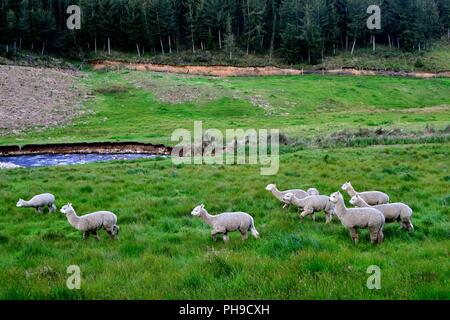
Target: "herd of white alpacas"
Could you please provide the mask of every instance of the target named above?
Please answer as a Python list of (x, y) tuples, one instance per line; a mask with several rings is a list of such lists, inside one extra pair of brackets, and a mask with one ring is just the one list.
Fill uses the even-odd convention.
[[(298, 189), (279, 191), (274, 183), (266, 186), (266, 190), (270, 191), (276, 198), (284, 204), (282, 208), (287, 208), (292, 205), (298, 208), (302, 221), (305, 216), (311, 215), (314, 222), (316, 212), (325, 212), (327, 224), (331, 222), (333, 215), (337, 216), (340, 221), (350, 232), (352, 240), (356, 243), (358, 239), (357, 228), (369, 228), (371, 242), (375, 244), (383, 241), (383, 228), (385, 223), (399, 221), (401, 229), (413, 231), (413, 226), (411, 222), (412, 209), (404, 203), (389, 203), (389, 195), (379, 191), (356, 192), (350, 182), (346, 182), (341, 187), (351, 198), (350, 202), (355, 208), (347, 208), (344, 201), (342, 194), (338, 191), (329, 196), (321, 195), (317, 189), (311, 188), (306, 191)], [(194, 208), (191, 214), (202, 218), (205, 223), (212, 227), (211, 236), (215, 242), (218, 234), (222, 234), (225, 244), (229, 239), (228, 232), (239, 231), (243, 240), (247, 240), (249, 231), (255, 238), (259, 238), (259, 234), (255, 227), (254, 219), (250, 214), (243, 212), (226, 212), (216, 215), (210, 215), (203, 204)], [(64, 214), (71, 226), (82, 232), (85, 240), (92, 234), (97, 240), (101, 240), (96, 232), (104, 227), (111, 239), (116, 238), (120, 229), (117, 223), (117, 216), (111, 211), (100, 211), (78, 216), (70, 202), (61, 208), (60, 212)], [(25, 207), (34, 208), (38, 213), (42, 213), (46, 206), (50, 213), (56, 211), (55, 196), (48, 193), (35, 196), (29, 201), (21, 199), (17, 202), (17, 207)]]

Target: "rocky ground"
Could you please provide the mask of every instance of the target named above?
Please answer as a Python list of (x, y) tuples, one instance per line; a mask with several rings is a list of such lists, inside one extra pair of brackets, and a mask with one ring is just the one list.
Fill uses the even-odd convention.
[(0, 65), (0, 135), (15, 134), (31, 129), (42, 129), (71, 123), (74, 118), (87, 112), (82, 106), (82, 101), (88, 99), (87, 91), (83, 86), (79, 84), (78, 78), (80, 75), (73, 71), (43, 68), (38, 68), (15, 66)]

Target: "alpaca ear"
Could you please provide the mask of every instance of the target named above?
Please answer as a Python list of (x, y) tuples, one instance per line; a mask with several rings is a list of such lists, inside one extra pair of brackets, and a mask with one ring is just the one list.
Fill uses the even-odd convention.
[(201, 207), (204, 208), (205, 207), (204, 204), (201, 204)]

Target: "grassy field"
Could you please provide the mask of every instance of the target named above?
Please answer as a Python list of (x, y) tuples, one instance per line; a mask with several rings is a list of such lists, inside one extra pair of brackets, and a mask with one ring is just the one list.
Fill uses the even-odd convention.
[[(331, 150), (306, 150), (282, 156), (280, 172), (276, 177), (259, 177), (259, 168), (252, 166), (173, 166), (170, 160), (121, 162), (58, 168), (24, 169), (0, 172), (0, 269), (0, 298), (14, 299), (45, 298), (93, 298), (236, 299), (333, 299), (338, 298), (387, 299), (448, 299), (450, 270), (448, 260), (450, 246), (449, 233), (449, 144), (435, 145), (425, 145), (346, 148)], [(333, 192), (347, 179), (360, 189), (380, 188), (386, 191), (393, 201), (404, 201), (413, 208), (415, 231), (412, 235), (400, 230), (396, 223), (385, 226), (385, 242), (379, 246), (370, 245), (367, 231), (360, 231), (360, 244), (353, 245), (345, 228), (334, 218), (331, 225), (325, 225), (323, 213), (314, 224), (309, 218), (301, 224), (294, 209), (283, 211), (279, 202), (263, 188), (273, 181), (283, 188), (316, 186), (324, 195)], [(31, 210), (15, 208), (16, 199), (44, 190), (58, 194), (58, 207), (71, 200), (79, 213), (106, 208), (117, 212), (121, 231), (120, 240), (110, 242), (102, 231), (102, 241), (83, 241), (80, 233), (71, 228), (62, 214), (38, 216)], [(229, 244), (213, 243), (209, 235), (210, 228), (189, 213), (201, 201), (213, 213), (228, 210), (245, 210), (254, 215), (262, 239), (242, 242), (238, 234), (232, 234)], [(83, 277), (81, 291), (65, 289), (66, 267), (74, 263), (81, 267)], [(379, 265), (382, 271), (382, 290), (366, 289), (366, 270), (369, 265)]]
[(345, 129), (372, 128), (399, 128), (414, 132), (423, 130), (427, 124), (444, 130), (450, 122), (450, 79), (416, 79), (381, 77), (314, 76), (219, 78), (164, 74), (120, 70), (103, 73), (90, 72), (83, 81), (97, 98), (85, 104), (87, 108), (95, 112), (94, 116), (81, 118), (72, 125), (54, 129), (11, 136), (0, 136), (0, 144), (13, 144), (94, 141), (120, 141), (127, 140), (171, 144), (170, 135), (177, 128), (193, 129), (193, 120), (202, 120), (205, 128), (280, 128), (281, 132), (294, 139), (324, 136)]
[[(96, 113), (65, 127), (10, 136), (0, 136), (0, 144), (131, 140), (171, 144), (170, 135), (175, 128), (192, 128), (194, 120), (204, 120), (204, 128), (278, 128), (294, 142), (285, 148), (280, 158), (280, 171), (275, 177), (260, 176), (260, 167), (247, 165), (173, 165), (170, 159), (113, 162), (64, 167), (0, 170), (0, 295), (0, 299), (256, 299), (449, 299), (450, 199), (450, 144), (447, 130), (450, 123), (450, 79), (434, 79), (426, 80), (382, 77), (343, 77), (321, 76), (247, 78), (213, 78), (136, 72), (121, 70), (101, 73), (88, 72), (82, 82), (96, 95), (84, 106)], [(325, 225), (322, 213), (314, 224), (309, 218), (301, 224), (295, 209), (283, 210), (280, 203), (263, 188), (269, 183), (276, 183), (280, 189), (317, 187), (322, 194), (332, 194), (348, 179), (359, 190), (380, 189), (388, 193), (393, 201), (405, 202), (412, 207), (415, 232), (410, 234), (400, 230), (396, 223), (385, 226), (385, 242), (379, 246), (371, 246), (367, 230), (360, 231), (360, 242), (354, 246), (348, 233), (335, 217), (330, 225)], [(15, 208), (17, 198), (50, 191), (56, 195), (58, 208), (71, 201), (79, 214), (100, 210), (116, 211), (121, 229), (120, 240), (112, 241), (101, 231), (102, 241), (83, 241), (80, 233), (72, 228), (62, 214), (38, 215), (30, 209)], [(211, 214), (233, 209), (247, 211), (254, 216), (261, 239), (242, 242), (238, 234), (232, 234), (230, 244), (212, 243), (209, 227), (189, 213), (202, 201)], [(397, 144), (362, 147), (313, 147), (299, 143), (307, 138), (320, 139), (346, 130), (379, 129), (401, 129), (411, 134)], [(72, 264), (80, 265), (83, 278), (80, 291), (66, 289), (66, 268)], [(382, 271), (381, 290), (370, 290), (366, 288), (367, 267), (378, 264)], [(414, 133), (420, 134), (429, 140), (414, 140)]]

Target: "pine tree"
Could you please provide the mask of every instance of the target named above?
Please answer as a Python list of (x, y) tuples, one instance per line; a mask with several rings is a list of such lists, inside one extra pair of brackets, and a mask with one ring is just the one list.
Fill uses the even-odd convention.
[(225, 47), (227, 51), (229, 54), (229, 59), (232, 60), (233, 58), (233, 52), (235, 48), (235, 40), (232, 28), (232, 24), (231, 15), (229, 14), (228, 13), (226, 25), (225, 42)]
[(22, 0), (20, 3), (20, 10), (18, 24), (17, 29), (18, 27), (19, 37), (19, 50), (22, 46), (22, 43), (29, 42), (31, 41), (30, 36), (30, 14), (29, 1), (27, 0)]
[(324, 47), (322, 35), (322, 29), (323, 21), (325, 18), (325, 2), (320, 0), (307, 0), (305, 3), (305, 11), (303, 20), (302, 35), (303, 40), (307, 46), (308, 63), (313, 64), (317, 63), (319, 56), (322, 56), (323, 54)]
[(303, 57), (303, 51), (304, 47), (301, 34), (302, 29), (304, 10), (302, 0), (284, 0), (280, 8), (281, 40), (282, 38), (281, 50), (286, 60), (290, 63), (300, 61)]

